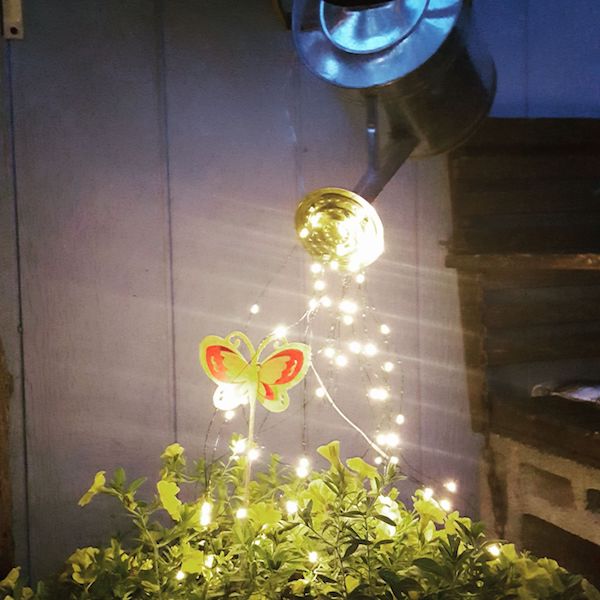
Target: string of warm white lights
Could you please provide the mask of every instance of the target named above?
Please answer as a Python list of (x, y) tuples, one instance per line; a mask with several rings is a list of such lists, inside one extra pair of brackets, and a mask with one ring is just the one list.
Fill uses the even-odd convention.
[[(324, 345), (313, 352), (314, 359), (324, 361), (328, 368), (326, 378), (321, 376), (314, 360), (310, 368), (316, 383), (313, 389), (315, 400), (325, 400), (343, 420), (356, 431), (375, 453), (374, 463), (379, 466), (384, 460), (394, 463), (407, 462), (401, 452), (395, 450), (401, 443), (400, 433), (388, 427), (392, 424), (403, 427), (406, 421), (402, 408), (404, 391), (402, 367), (399, 369), (401, 382), (397, 393), (393, 392), (390, 377), (400, 363), (394, 357), (389, 346), (391, 327), (379, 321), (375, 308), (369, 300), (364, 272), (342, 274), (335, 260), (325, 265), (314, 261), (309, 267), (312, 291), (306, 311), (291, 324), (279, 324), (269, 333), (281, 339), (304, 322), (304, 340), (312, 339), (315, 319), (320, 314), (327, 323), (327, 334)], [(335, 400), (338, 372), (353, 364), (357, 366), (365, 385), (365, 395), (375, 416), (375, 432), (372, 438), (346, 414)], [(306, 426), (306, 409), (310, 402), (310, 384), (305, 382), (302, 412), (303, 424), (302, 447), (303, 454), (295, 465), (298, 477), (307, 477), (310, 472), (310, 462), (307, 456)], [(265, 296), (274, 278), (273, 276), (249, 308), (247, 324), (261, 311), (259, 300)], [(236, 455), (246, 454), (249, 463), (258, 458), (258, 448), (253, 444), (249, 447), (238, 447), (233, 450)], [(448, 494), (457, 494), (458, 486), (453, 479), (442, 484)], [(433, 498), (434, 490), (421, 480), (409, 477), (424, 487), (424, 495)], [(443, 497), (436, 501), (446, 511), (452, 510), (452, 503), (449, 498)], [(223, 412), (224, 422), (235, 419), (235, 410)], [(341, 291), (336, 294), (336, 287), (341, 285)], [(291, 258), (291, 251), (285, 262)]]
[(310, 366), (320, 386), (318, 389), (322, 392), (322, 396), (327, 399), (336, 412), (356, 431), (362, 436), (371, 448), (384, 458), (396, 463), (398, 461), (397, 457), (390, 457), (380, 446), (370, 439), (368, 435), (350, 419), (342, 411), (335, 402), (329, 393), (313, 364)]

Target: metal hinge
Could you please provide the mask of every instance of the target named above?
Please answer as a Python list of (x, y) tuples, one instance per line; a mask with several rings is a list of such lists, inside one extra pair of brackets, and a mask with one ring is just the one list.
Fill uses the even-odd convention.
[(23, 39), (24, 30), (23, 26), (22, 5), (22, 0), (2, 0), (2, 25), (3, 35), (5, 39)]

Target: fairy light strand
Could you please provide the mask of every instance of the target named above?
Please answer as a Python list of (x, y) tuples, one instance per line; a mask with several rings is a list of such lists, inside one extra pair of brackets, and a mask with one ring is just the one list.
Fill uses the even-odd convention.
[(391, 457), (382, 449), (357, 425), (349, 418), (345, 414), (338, 406), (329, 393), (319, 374), (312, 363), (310, 367), (320, 386), (325, 392), (324, 398), (326, 399), (342, 419), (354, 429), (358, 433), (363, 437), (370, 447), (374, 450), (381, 456), (387, 460)]

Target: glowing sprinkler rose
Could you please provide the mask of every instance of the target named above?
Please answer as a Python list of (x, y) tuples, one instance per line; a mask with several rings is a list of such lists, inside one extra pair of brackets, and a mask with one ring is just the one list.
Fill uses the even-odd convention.
[(296, 232), (303, 246), (314, 258), (347, 271), (360, 271), (373, 262), (380, 256), (384, 248), (383, 225), (374, 207), (358, 194), (342, 188), (321, 188), (310, 193), (301, 201), (296, 210), (295, 221)]

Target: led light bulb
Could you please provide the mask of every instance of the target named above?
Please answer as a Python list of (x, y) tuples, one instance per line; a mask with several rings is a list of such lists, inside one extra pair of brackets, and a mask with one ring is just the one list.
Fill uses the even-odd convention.
[(292, 500), (288, 500), (285, 505), (288, 515), (292, 515), (298, 512), (298, 504), (297, 502)]
[(282, 325), (278, 325), (273, 331), (273, 335), (278, 338), (282, 338), (286, 336), (288, 329), (286, 326)]
[(309, 231), (307, 228), (302, 228), (299, 232), (298, 234), (301, 239), (303, 239), (307, 238), (310, 232)]
[(243, 454), (246, 450), (247, 446), (247, 442), (246, 439), (242, 438), (237, 440), (232, 444), (232, 450), (234, 454), (238, 455)]
[(428, 487), (425, 487), (423, 491), (423, 498), (426, 500), (430, 500), (433, 498), (434, 492), (432, 488)]
[(362, 348), (361, 344), (357, 341), (351, 341), (349, 344), (349, 348), (351, 352), (355, 354), (359, 354), (361, 352)]
[(395, 447), (399, 446), (400, 442), (400, 438), (398, 434), (394, 432), (391, 432), (387, 434), (386, 444), (390, 447)]
[(236, 514), (236, 518), (241, 520), (247, 518), (248, 514), (248, 511), (246, 507), (241, 507), (237, 509)]
[(314, 282), (313, 287), (316, 291), (321, 291), (325, 290), (326, 286), (326, 282), (321, 279), (319, 279)]
[(355, 279), (356, 283), (361, 284), (363, 284), (365, 281), (365, 275), (361, 273), (360, 273), (356, 275)]
[(323, 296), (320, 300), (321, 305), (325, 307), (326, 308), (330, 308), (332, 305), (332, 299), (327, 296)]
[(354, 319), (351, 315), (345, 314), (344, 316), (343, 314), (342, 320), (345, 325), (352, 325), (354, 321)]
[(258, 314), (260, 311), (260, 306), (257, 304), (253, 304), (250, 308), (250, 313), (254, 315)]
[(390, 361), (385, 361), (382, 366), (382, 370), (388, 373), (394, 370), (394, 364)]
[(405, 422), (405, 416), (402, 414), (397, 414), (395, 418), (395, 423), (398, 425), (403, 425)]
[(201, 506), (200, 511), (200, 516), (199, 521), (201, 526), (207, 526), (211, 523), (212, 517), (212, 504), (206, 500)]
[(375, 465), (380, 465), (382, 464), (383, 460), (381, 456), (376, 456), (374, 460)]
[(389, 392), (385, 388), (381, 387), (375, 387), (368, 390), (368, 397), (373, 400), (380, 401), (386, 401), (389, 397)]
[(315, 390), (315, 395), (319, 398), (324, 398), (326, 394), (326, 392), (324, 388), (320, 387)]
[(457, 482), (453, 480), (449, 480), (443, 484), (443, 487), (449, 491), (451, 493), (456, 493), (458, 488), (457, 483)]
[(312, 263), (310, 267), (310, 271), (314, 274), (318, 274), (322, 272), (323, 270), (323, 268), (321, 264), (316, 262), (314, 263)]
[(185, 573), (181, 570), (180, 570), (176, 573), (175, 578), (178, 581), (182, 581), (184, 578), (185, 580)]
[(339, 304), (339, 309), (344, 313), (349, 314), (353, 314), (357, 312), (358, 308), (357, 304), (353, 301), (348, 299), (343, 299)]
[(398, 465), (399, 463), (399, 458), (396, 456), (391, 456), (390, 459), (390, 463), (394, 465)]
[(337, 271), (339, 268), (339, 262), (336, 260), (332, 260), (329, 264), (330, 269), (333, 271)]
[(225, 421), (231, 421), (235, 416), (235, 411), (233, 410), (228, 410), (224, 413), (224, 417)]
[(336, 366), (340, 367), (344, 367), (348, 364), (348, 360), (346, 356), (342, 354), (335, 356), (335, 362)]
[(307, 466), (302, 465), (298, 465), (296, 469), (296, 475), (300, 478), (306, 478), (309, 474), (309, 467)]
[(312, 311), (314, 311), (320, 304), (319, 300), (315, 298), (310, 298), (308, 305), (309, 309)]
[(375, 344), (371, 342), (367, 342), (363, 347), (363, 353), (365, 356), (372, 357), (376, 355), (378, 351), (378, 350)]
[(248, 451), (247, 456), (249, 461), (253, 461), (257, 460), (260, 454), (260, 451), (256, 448), (252, 448)]
[(442, 498), (439, 502), (441, 508), (446, 512), (450, 512), (452, 509), (452, 503), (446, 498)]
[(381, 433), (378, 433), (376, 437), (376, 441), (379, 446), (382, 446), (386, 444), (387, 438), (385, 434)]
[(332, 347), (326, 347), (323, 349), (323, 353), (325, 357), (329, 358), (333, 358), (335, 355), (335, 349)]
[(501, 548), (499, 544), (494, 543), (487, 546), (486, 549), (491, 556), (496, 558), (500, 556), (501, 552)]
[(303, 466), (301, 467), (309, 468), (310, 466), (310, 460), (306, 457), (301, 457), (298, 462), (298, 466)]
[(318, 560), (318, 553), (315, 551), (311, 551), (310, 553), (309, 551), (308, 558), (309, 562), (313, 563), (313, 564), (317, 562)]
[(384, 324), (383, 323), (380, 327), (380, 332), (384, 335), (388, 335), (391, 331), (390, 327), (388, 325)]

